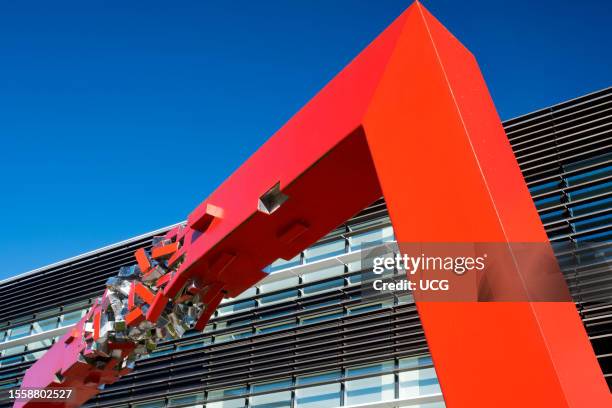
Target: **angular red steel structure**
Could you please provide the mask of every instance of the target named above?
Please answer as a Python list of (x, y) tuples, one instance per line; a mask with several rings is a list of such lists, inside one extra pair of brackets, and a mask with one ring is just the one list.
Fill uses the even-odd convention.
[[(153, 320), (168, 302), (176, 302), (190, 284), (204, 289), (202, 298), (207, 306), (195, 326), (201, 329), (223, 296), (235, 296), (265, 276), (262, 269), (278, 258), (291, 258), (376, 199), (384, 195), (398, 242), (549, 242), (473, 56), (417, 2), (409, 8), (198, 207), (189, 217), (186, 229), (172, 232), (167, 238), (179, 243), (167, 254), (182, 262), (175, 273), (166, 275), (154, 299), (143, 288), (139, 289), (152, 305), (144, 318)], [(612, 407), (611, 397), (573, 302), (417, 302), (417, 306), (447, 407), (531, 406), (536, 407)], [(119, 367), (110, 373), (78, 362), (84, 346), (82, 321), (27, 372), (22, 387), (52, 388), (76, 386), (78, 397), (68, 402), (46, 403), (19, 400), (14, 406), (78, 406), (99, 391), (96, 385), (113, 382), (122, 374)], [(513, 276), (521, 279), (531, 273), (517, 262)]]

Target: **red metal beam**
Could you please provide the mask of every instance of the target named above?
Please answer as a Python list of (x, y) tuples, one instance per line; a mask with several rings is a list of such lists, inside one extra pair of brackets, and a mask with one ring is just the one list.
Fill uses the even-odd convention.
[[(548, 240), (474, 57), (436, 20), (420, 4), (408, 10), (407, 20), (363, 123), (397, 239), (402, 242), (534, 242), (548, 245)], [(418, 302), (417, 306), (447, 407), (523, 406), (536, 407), (596, 407), (612, 406), (610, 394), (573, 301), (562, 302)], [(529, 269), (520, 264), (516, 279), (529, 279)], [(397, 156), (400, 151), (401, 160), (388, 160)]]
[[(223, 295), (236, 296), (265, 276), (261, 269), (280, 257), (289, 259), (384, 194), (398, 239), (405, 242), (536, 242), (549, 244), (473, 56), (417, 3), (409, 8), (190, 215), (186, 229), (172, 231), (166, 238), (177, 244), (170, 259), (179, 269), (164, 276), (146, 319), (154, 322), (168, 302), (175, 302), (197, 291), (208, 306), (195, 324), (201, 329)], [(573, 302), (417, 302), (418, 308), (447, 407), (532, 406), (604, 407), (611, 402), (607, 387)], [(78, 398), (56, 406), (77, 406), (98, 392), (96, 385), (113, 382), (126, 371), (110, 367), (94, 370), (79, 362), (85, 343), (81, 321), (75, 333), (70, 332), (27, 372), (22, 387), (52, 388), (78, 386)], [(520, 264), (508, 279), (530, 278)], [(138, 263), (152, 269), (146, 253), (138, 253)], [(15, 406), (50, 406), (26, 400)], [(158, 250), (159, 257), (171, 255)]]

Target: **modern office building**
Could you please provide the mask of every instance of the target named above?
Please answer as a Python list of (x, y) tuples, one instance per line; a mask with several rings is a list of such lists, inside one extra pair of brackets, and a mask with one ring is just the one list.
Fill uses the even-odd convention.
[[(383, 200), (377, 201), (291, 261), (277, 261), (269, 267), (270, 276), (237, 298), (225, 300), (203, 332), (191, 332), (181, 339), (163, 343), (147, 358), (138, 361), (136, 369), (89, 402), (87, 406), (116, 407), (267, 407), (329, 408), (336, 407), (444, 407), (444, 403), (414, 303), (409, 294), (362, 298), (360, 248), (366, 243), (393, 241), (394, 235)], [(506, 121), (504, 126), (551, 241), (556, 244), (558, 258), (608, 384), (612, 386), (612, 266), (612, 169), (612, 88), (607, 89)], [(150, 246), (152, 237), (163, 233), (168, 227), (0, 282), (0, 388), (17, 387), (26, 369), (62, 334), (79, 320), (121, 265), (132, 264), (135, 249)]]

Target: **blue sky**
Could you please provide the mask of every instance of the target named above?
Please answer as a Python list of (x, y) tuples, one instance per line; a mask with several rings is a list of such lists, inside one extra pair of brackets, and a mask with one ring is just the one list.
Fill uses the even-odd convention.
[[(0, 169), (3, 181), (0, 205), (0, 224), (3, 229), (0, 241), (0, 279), (176, 222), (181, 220), (402, 11), (411, 1), (387, 0), (219, 1), (73, 2), (25, 1), (0, 3)], [(477, 56), (502, 120), (612, 85), (611, 6), (607, 1), (481, 1), (431, 0), (422, 2)]]

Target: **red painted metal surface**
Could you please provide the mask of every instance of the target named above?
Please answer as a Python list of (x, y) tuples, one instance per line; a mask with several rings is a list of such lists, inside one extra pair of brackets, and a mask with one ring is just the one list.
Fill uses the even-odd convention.
[[(183, 244), (157, 251), (159, 257), (169, 257), (168, 264), (180, 265), (175, 273), (160, 276), (156, 295), (135, 292), (151, 304), (145, 316), (134, 307), (130, 319), (155, 321), (168, 302), (177, 302), (191, 284), (206, 289), (201, 298), (207, 306), (195, 326), (201, 330), (223, 296), (236, 296), (265, 276), (261, 269), (278, 258), (289, 259), (384, 194), (398, 240), (408, 242), (548, 242), (473, 56), (417, 3), (410, 7), (214, 192), (189, 216), (187, 228), (171, 231), (166, 238)], [(418, 308), (447, 407), (502, 407), (507, 406), (610, 407), (610, 394), (572, 302), (417, 302)], [(80, 358), (86, 346), (83, 327), (88, 315), (27, 371), (22, 387), (49, 388), (77, 387), (77, 399), (53, 404), (30, 401), (16, 402), (15, 407), (78, 406), (98, 392), (98, 385), (115, 382), (127, 369), (111, 366), (93, 369)], [(143, 273), (153, 268), (145, 253), (136, 254)]]

